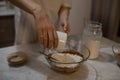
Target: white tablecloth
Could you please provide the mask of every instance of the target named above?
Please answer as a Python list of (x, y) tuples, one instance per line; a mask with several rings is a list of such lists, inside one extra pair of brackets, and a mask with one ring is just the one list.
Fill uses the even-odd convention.
[[(38, 44), (22, 46), (13, 46), (5, 48), (0, 49), (0, 80), (120, 80), (120, 68), (116, 65), (115, 60), (113, 55), (111, 46), (115, 43), (106, 39), (104, 39), (100, 50), (100, 55), (98, 59), (94, 60), (89, 60), (85, 62), (83, 63), (85, 64), (81, 64), (80, 68), (77, 72), (70, 74), (63, 74), (56, 72), (51, 69), (49, 65), (45, 59), (43, 55), (42, 55), (37, 52), (39, 49), (40, 48)], [(12, 67), (9, 67), (8, 63), (6, 59), (7, 59), (8, 54), (10, 54), (17, 51), (23, 51), (27, 53), (28, 54), (28, 58), (29, 60), (27, 64), (21, 67), (16, 68)]]

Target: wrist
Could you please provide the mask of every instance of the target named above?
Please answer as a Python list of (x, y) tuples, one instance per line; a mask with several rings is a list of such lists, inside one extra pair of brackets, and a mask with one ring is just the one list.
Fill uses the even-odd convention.
[(34, 16), (36, 20), (43, 20), (48, 18), (48, 17), (44, 10), (40, 8), (38, 8), (34, 10), (33, 13)]
[(33, 10), (33, 14), (36, 18), (39, 17), (44, 14), (45, 16), (45, 13), (41, 7), (37, 7)]
[(42, 9), (41, 8), (37, 8), (33, 10), (33, 14), (36, 18), (42, 11)]

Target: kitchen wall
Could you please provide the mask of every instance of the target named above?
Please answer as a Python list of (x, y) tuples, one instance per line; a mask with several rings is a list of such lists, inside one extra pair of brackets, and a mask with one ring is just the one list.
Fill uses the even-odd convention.
[(81, 34), (82, 31), (84, 27), (84, 21), (85, 19), (89, 19), (91, 14), (90, 15), (91, 11), (91, 1), (93, 0), (72, 0), (72, 7), (69, 19), (71, 28), (71, 32), (69, 33), (74, 34)]
[(118, 34), (119, 31), (120, 32), (119, 30), (118, 32), (119, 27), (120, 21), (119, 22), (120, 18), (120, 0), (92, 0), (93, 4), (92, 2), (92, 12), (91, 19), (94, 20), (98, 21), (102, 23), (102, 26), (103, 36), (107, 38), (115, 41), (120, 43), (120, 37)]

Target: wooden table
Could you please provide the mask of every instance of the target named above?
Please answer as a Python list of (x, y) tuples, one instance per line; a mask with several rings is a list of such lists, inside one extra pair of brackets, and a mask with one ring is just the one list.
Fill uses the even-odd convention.
[[(100, 51), (100, 55), (98, 59), (94, 60), (89, 60), (85, 62), (81, 65), (79, 70), (77, 72), (70, 74), (63, 74), (53, 71), (50, 67), (43, 55), (42, 55), (37, 52), (41, 49), (40, 48), (39, 44), (35, 44), (19, 46), (14, 46), (3, 48), (0, 49), (0, 80), (120, 80), (120, 69), (116, 64), (112, 50), (112, 45), (116, 44), (116, 43), (107, 39), (103, 38), (101, 47)], [(21, 67), (16, 68), (8, 66), (7, 58), (8, 54), (10, 54), (17, 51), (23, 51), (27, 53), (28, 54), (28, 58), (29, 60), (27, 64)]]

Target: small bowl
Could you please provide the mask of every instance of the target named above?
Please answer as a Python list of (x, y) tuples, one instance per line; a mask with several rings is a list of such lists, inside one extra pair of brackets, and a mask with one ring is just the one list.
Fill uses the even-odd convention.
[(115, 56), (115, 58), (117, 62), (118, 66), (120, 66), (120, 45), (113, 45), (112, 48), (113, 52)]
[[(61, 62), (58, 60), (59, 61), (55, 60), (51, 59), (53, 58), (47, 57), (46, 58), (48, 62), (51, 66), (52, 69), (59, 72), (66, 73), (72, 73), (78, 70), (81, 63), (82, 63), (88, 59), (90, 55), (90, 51), (85, 47), (84, 48), (85, 51), (81, 50), (79, 53), (78, 51), (69, 49), (64, 51), (63, 52), (53, 53), (51, 53), (48, 55), (53, 57), (55, 54), (59, 54), (60, 53), (62, 55), (63, 54), (64, 55), (68, 55), (72, 56), (72, 60), (74, 55), (74, 61), (73, 61), (69, 62), (71, 61), (66, 62), (66, 61)], [(64, 58), (64, 60), (68, 60), (63, 57), (62, 57), (59, 59)], [(75, 59), (75, 58), (80, 59), (78, 61), (76, 60)], [(87, 54), (88, 55), (85, 54), (86, 52)]]

